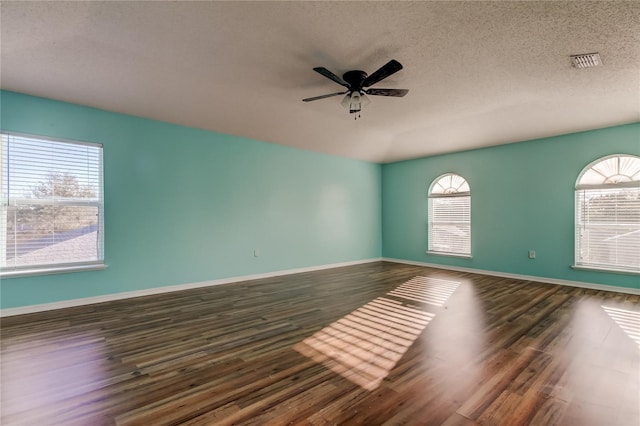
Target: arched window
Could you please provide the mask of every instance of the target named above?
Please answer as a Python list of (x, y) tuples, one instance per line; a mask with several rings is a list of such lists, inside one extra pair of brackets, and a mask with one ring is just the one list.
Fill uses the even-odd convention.
[(428, 249), (430, 253), (466, 256), (471, 256), (471, 240), (470, 187), (464, 178), (456, 174), (449, 173), (436, 178), (430, 186), (428, 196)]
[(579, 175), (575, 189), (575, 216), (576, 266), (596, 269), (640, 272), (640, 157), (629, 155), (612, 155), (600, 159), (588, 165)]

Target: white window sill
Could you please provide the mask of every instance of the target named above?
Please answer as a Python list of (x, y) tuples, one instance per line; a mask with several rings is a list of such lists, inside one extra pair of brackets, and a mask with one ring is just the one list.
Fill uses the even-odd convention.
[(571, 268), (578, 270), (611, 273), (621, 274), (634, 275), (640, 275), (640, 271), (627, 270), (623, 269), (617, 269), (600, 267), (580, 265), (572, 265)]
[(472, 259), (472, 256), (470, 255), (455, 253), (442, 252), (434, 251), (426, 251), (426, 254), (433, 255), (462, 258), (467, 259)]
[(0, 273), (0, 278), (4, 279), (9, 278), (35, 276), (41, 275), (58, 274), (76, 272), (100, 270), (106, 269), (107, 265), (103, 263), (94, 263), (92, 264), (74, 265), (58, 266), (40, 267), (25, 269), (21, 269), (2, 271)]

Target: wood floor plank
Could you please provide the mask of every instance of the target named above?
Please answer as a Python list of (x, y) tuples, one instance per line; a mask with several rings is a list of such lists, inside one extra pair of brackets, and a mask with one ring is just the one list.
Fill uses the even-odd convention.
[(4, 425), (208, 425), (212, 424), (275, 425), (482, 425), (640, 425), (640, 296), (538, 283), (386, 262), (372, 263), (163, 294), (0, 319), (0, 423)]

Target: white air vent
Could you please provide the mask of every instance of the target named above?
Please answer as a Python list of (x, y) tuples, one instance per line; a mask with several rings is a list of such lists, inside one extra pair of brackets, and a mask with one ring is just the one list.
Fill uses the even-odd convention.
[(602, 62), (599, 53), (587, 53), (589, 54), (571, 55), (572, 63), (575, 68), (586, 68), (600, 66), (602, 65)]

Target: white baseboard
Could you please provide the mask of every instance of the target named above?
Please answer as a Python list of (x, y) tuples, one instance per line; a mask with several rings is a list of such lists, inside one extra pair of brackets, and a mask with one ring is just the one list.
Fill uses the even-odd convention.
[(485, 275), (508, 278), (552, 284), (591, 289), (601, 291), (607, 291), (623, 293), (627, 294), (640, 295), (640, 289), (600, 284), (558, 279), (545, 277), (516, 274), (478, 269), (452, 266), (422, 262), (391, 258), (382, 258), (383, 261), (413, 265), (462, 272), (467, 272), (481, 275)]
[(116, 293), (98, 296), (68, 300), (57, 302), (12, 308), (8, 308), (0, 310), (0, 317), (5, 317), (26, 314), (93, 304), (137, 297), (185, 290), (240, 282), (253, 280), (321, 270), (361, 264), (374, 262), (382, 260), (380, 257), (361, 260), (321, 265), (302, 268), (283, 270), (265, 273), (249, 275), (192, 283), (152, 288), (148, 289)]

